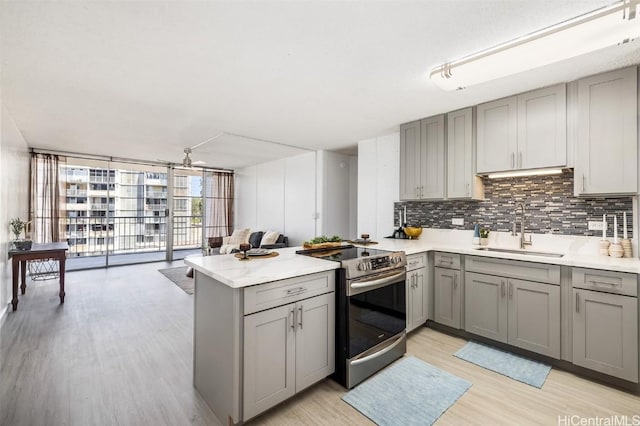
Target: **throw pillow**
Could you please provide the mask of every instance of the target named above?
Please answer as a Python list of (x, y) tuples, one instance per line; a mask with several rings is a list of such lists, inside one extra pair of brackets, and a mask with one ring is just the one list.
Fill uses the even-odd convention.
[(246, 229), (235, 229), (229, 239), (226, 243), (229, 244), (234, 244), (249, 243), (250, 229), (248, 228), (244, 228)]
[(260, 247), (260, 244), (263, 236), (263, 232), (261, 231), (252, 232), (249, 238), (249, 243), (251, 244), (252, 248), (256, 248)]
[(277, 240), (280, 235), (279, 233), (272, 231), (268, 231), (264, 233), (264, 234), (261, 241), (260, 246), (267, 245), (275, 244)]

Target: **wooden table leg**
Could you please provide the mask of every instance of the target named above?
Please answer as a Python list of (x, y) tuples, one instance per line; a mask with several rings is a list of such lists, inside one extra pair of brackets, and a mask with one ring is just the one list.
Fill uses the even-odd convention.
[(60, 303), (62, 304), (64, 303), (65, 293), (65, 287), (64, 289), (65, 281), (65, 269), (66, 257), (66, 253), (63, 252), (60, 256), (59, 259), (59, 271), (60, 293), (59, 291)]
[(18, 281), (19, 269), (20, 261), (13, 257), (12, 262), (12, 310), (15, 311), (17, 310), (18, 300)]
[(21, 286), (21, 291), (22, 295), (24, 295), (26, 290), (26, 277), (27, 261), (23, 260), (24, 261), (20, 261), (20, 266)]

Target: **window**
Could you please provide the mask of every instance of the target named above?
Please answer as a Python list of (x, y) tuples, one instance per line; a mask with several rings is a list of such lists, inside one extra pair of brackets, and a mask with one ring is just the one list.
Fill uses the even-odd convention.
[(175, 176), (174, 180), (175, 182), (174, 184), (176, 188), (187, 188), (188, 186), (188, 176)]

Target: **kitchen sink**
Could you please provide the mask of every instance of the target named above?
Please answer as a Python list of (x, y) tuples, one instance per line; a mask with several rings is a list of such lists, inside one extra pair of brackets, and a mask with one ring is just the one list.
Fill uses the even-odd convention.
[(556, 253), (544, 252), (524, 250), (514, 249), (508, 249), (488, 247), (478, 247), (474, 249), (477, 250), (490, 252), (507, 253), (516, 254), (538, 256), (544, 256), (549, 257), (560, 258), (564, 256), (564, 254)]

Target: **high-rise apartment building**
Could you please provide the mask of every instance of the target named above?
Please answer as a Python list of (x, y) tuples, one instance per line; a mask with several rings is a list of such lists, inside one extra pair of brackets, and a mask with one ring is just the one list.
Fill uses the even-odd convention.
[[(112, 169), (66, 165), (62, 170), (64, 185), (64, 200), (61, 211), (64, 218), (65, 227), (63, 231), (70, 244), (70, 254), (77, 256), (102, 255), (108, 253), (122, 253), (145, 250), (162, 249), (166, 244), (168, 225), (168, 177), (166, 173), (120, 169)], [(189, 176), (177, 174), (174, 177), (174, 204), (173, 215), (174, 239), (199, 245), (198, 235), (194, 239), (192, 221), (191, 181)]]

